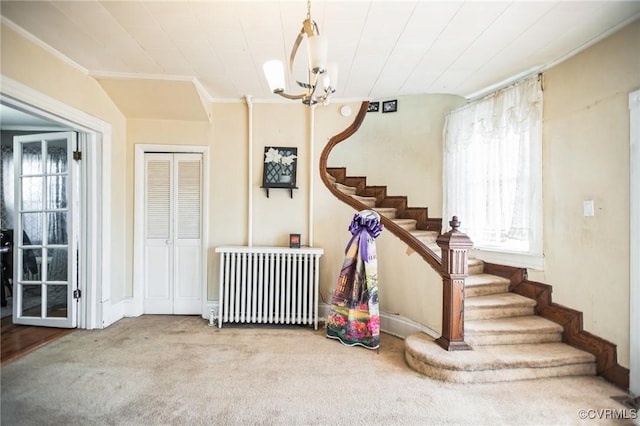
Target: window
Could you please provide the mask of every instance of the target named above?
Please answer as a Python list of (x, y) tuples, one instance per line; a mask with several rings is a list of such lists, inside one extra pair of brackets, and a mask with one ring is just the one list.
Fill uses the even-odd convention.
[(494, 251), (536, 255), (541, 258), (542, 252), (542, 199), (541, 192), (542, 170), (541, 158), (542, 136), (542, 92), (539, 76), (533, 76), (487, 97), (469, 104), (450, 113), (446, 118), (444, 133), (444, 188), (443, 229), (449, 229), (448, 222), (454, 214), (463, 222), (460, 229), (469, 235), (476, 249)]

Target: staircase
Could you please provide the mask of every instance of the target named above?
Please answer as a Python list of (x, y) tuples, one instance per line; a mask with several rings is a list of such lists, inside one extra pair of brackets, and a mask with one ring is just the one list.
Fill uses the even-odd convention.
[[(563, 326), (536, 315), (536, 300), (509, 291), (511, 281), (503, 277), (485, 273), (483, 261), (469, 259), (469, 276), (465, 283), (464, 327), (465, 341), (474, 350), (464, 351), (445, 351), (430, 337), (422, 333), (409, 336), (405, 339), (405, 357), (408, 364), (417, 371), (431, 377), (452, 382), (471, 383), (495, 382), (548, 377), (586, 375), (596, 375), (596, 356), (563, 343)], [(435, 242), (440, 230), (434, 229), (441, 219), (429, 218), (427, 210), (406, 207), (406, 198), (398, 203), (399, 197), (387, 197), (384, 187), (367, 187), (364, 177), (347, 177), (345, 168), (327, 168), (327, 178), (337, 190), (389, 219), (439, 257), (440, 249)]]
[[(468, 263), (470, 277), (466, 278), (464, 308), (465, 318), (464, 339), (473, 350), (447, 351), (423, 333), (405, 338), (405, 356), (409, 365), (425, 374), (447, 380), (461, 382), (491, 382), (543, 377), (598, 374), (624, 390), (629, 389), (629, 370), (617, 363), (617, 345), (583, 330), (582, 313), (556, 303), (552, 301), (550, 285), (528, 280), (525, 269), (493, 264), (470, 259)], [(330, 153), (335, 146), (357, 132), (367, 113), (368, 102), (364, 101), (352, 124), (329, 140), (319, 158), (319, 169), (322, 182), (333, 195), (356, 210), (372, 208), (379, 212), (385, 229), (401, 240), (443, 277), (441, 251), (435, 240), (441, 229), (441, 219), (429, 217), (427, 208), (411, 208), (404, 196), (387, 196), (385, 186), (367, 186), (365, 177), (347, 177), (345, 168), (327, 168)], [(451, 332), (451, 320), (448, 325)]]
[(384, 186), (366, 186), (366, 177), (358, 177), (346, 176), (346, 168), (329, 168), (327, 176), (332, 185), (341, 192), (359, 203), (364, 207), (377, 211), (380, 215), (391, 219), (394, 224), (406, 231), (418, 242), (439, 253), (440, 249), (435, 242), (440, 232), (441, 218), (429, 218), (427, 208), (409, 207), (406, 196), (388, 196)]
[(473, 350), (451, 352), (445, 351), (426, 334), (415, 334), (405, 338), (405, 358), (412, 368), (430, 377), (448, 381), (466, 383), (484, 383), (550, 377), (588, 375), (596, 375), (596, 357), (592, 354), (575, 348), (562, 342), (563, 326), (534, 314), (537, 301), (508, 291), (510, 283), (508, 279), (484, 273), (482, 261), (470, 259), (469, 274), (465, 282), (464, 330), (466, 342)]

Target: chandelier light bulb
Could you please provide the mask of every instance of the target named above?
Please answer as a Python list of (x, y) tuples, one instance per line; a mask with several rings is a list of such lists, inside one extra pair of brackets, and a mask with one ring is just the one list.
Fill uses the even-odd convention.
[(316, 74), (326, 72), (327, 63), (328, 41), (326, 36), (316, 35), (307, 38), (307, 44), (309, 60), (309, 69)]
[(285, 87), (285, 77), (284, 66), (281, 60), (271, 60), (263, 63), (263, 70), (269, 86), (270, 90), (275, 93), (284, 91)]

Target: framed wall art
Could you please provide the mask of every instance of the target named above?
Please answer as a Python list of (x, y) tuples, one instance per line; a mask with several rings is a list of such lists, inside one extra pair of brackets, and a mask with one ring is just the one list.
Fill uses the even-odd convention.
[(281, 188), (290, 189), (291, 198), (293, 195), (293, 189), (297, 189), (296, 184), (297, 160), (297, 148), (293, 147), (265, 147), (264, 152), (263, 179), (262, 186), (266, 191), (267, 197), (269, 197), (269, 188)]
[(384, 101), (382, 105), (382, 111), (383, 113), (396, 112), (397, 110), (397, 100), (391, 100), (387, 101)]
[(368, 106), (367, 112), (377, 112), (379, 111), (380, 103), (379, 101), (374, 101), (376, 102), (370, 102)]

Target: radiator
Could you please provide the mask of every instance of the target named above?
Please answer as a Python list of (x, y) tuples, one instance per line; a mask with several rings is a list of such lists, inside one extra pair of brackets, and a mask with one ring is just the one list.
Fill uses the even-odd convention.
[(323, 253), (323, 249), (302, 248), (255, 247), (216, 247), (216, 252), (220, 254), (218, 328), (224, 323), (304, 324), (312, 325), (317, 329), (318, 321), (319, 258)]

